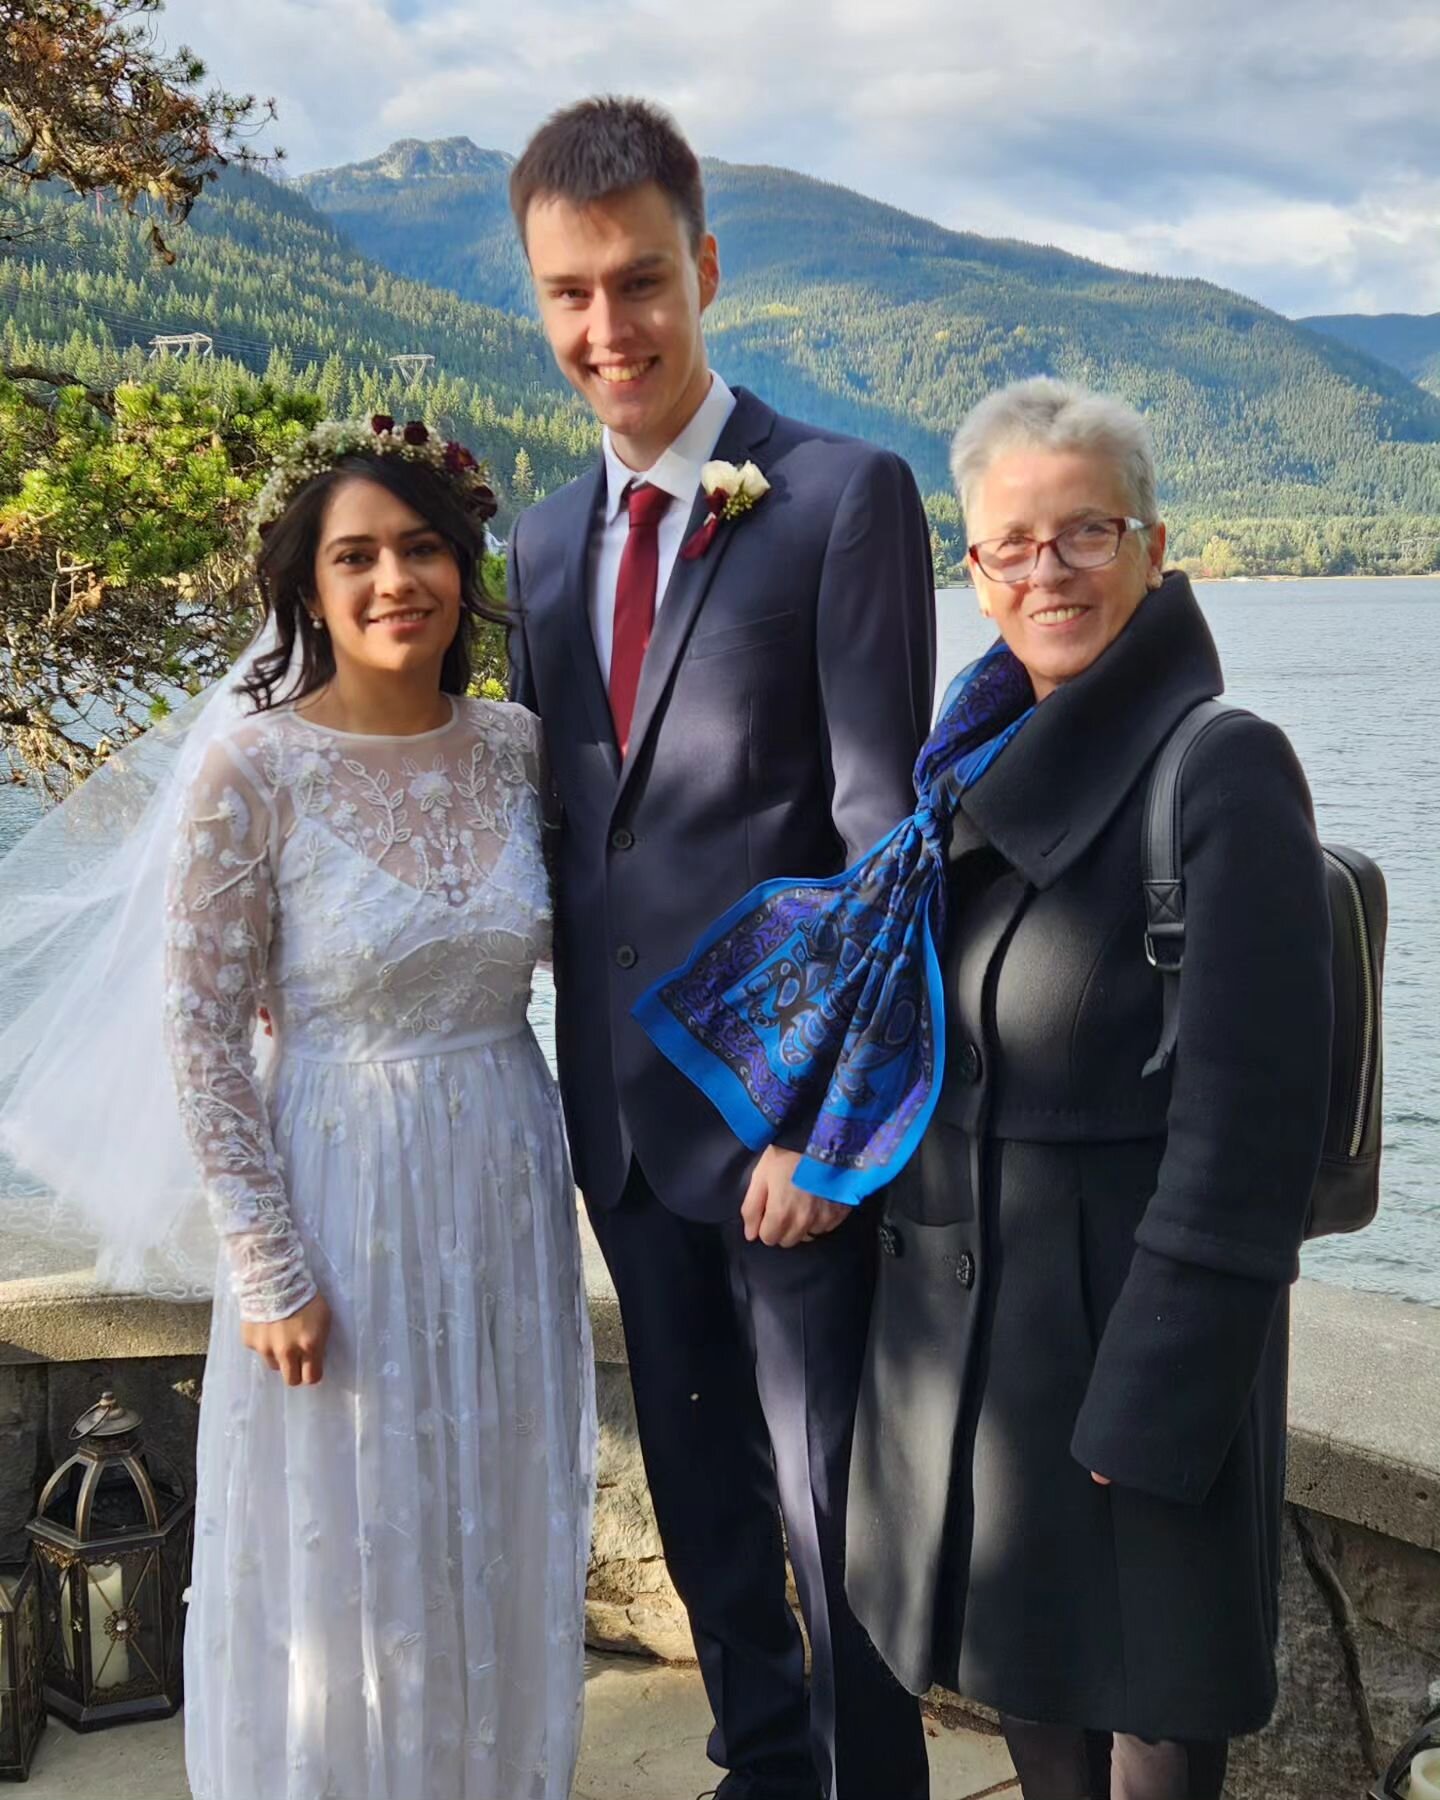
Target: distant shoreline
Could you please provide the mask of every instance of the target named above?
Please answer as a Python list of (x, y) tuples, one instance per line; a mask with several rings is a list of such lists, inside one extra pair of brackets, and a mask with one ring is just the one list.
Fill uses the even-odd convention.
[[(1281, 583), (1392, 582), (1440, 581), (1440, 570), (1411, 574), (1394, 574), (1294, 575), (1278, 574), (1225, 576), (1191, 575), (1192, 582), (1204, 585), (1248, 585)], [(974, 583), (966, 581), (937, 587), (937, 591), (954, 593), (974, 591)]]
[(1297, 576), (1275, 574), (1221, 577), (1207, 576), (1193, 576), (1192, 580), (1209, 584), (1241, 584), (1321, 581), (1325, 582), (1440, 581), (1440, 570), (1412, 574), (1361, 574)]

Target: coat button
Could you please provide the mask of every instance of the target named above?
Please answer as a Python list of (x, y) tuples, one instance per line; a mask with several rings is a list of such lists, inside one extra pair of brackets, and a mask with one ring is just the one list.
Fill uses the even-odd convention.
[(975, 1260), (971, 1252), (965, 1251), (958, 1256), (955, 1265), (955, 1276), (960, 1285), (967, 1290), (973, 1287), (975, 1276)]
[(968, 1041), (961, 1047), (956, 1060), (956, 1072), (960, 1079), (968, 1084), (976, 1084), (980, 1079), (982, 1068), (982, 1060), (978, 1047), (972, 1042)]
[(900, 1242), (899, 1235), (892, 1226), (887, 1223), (882, 1223), (879, 1228), (878, 1235), (880, 1247), (884, 1254), (891, 1257), (898, 1257), (900, 1253)]
[(621, 827), (613, 831), (610, 838), (611, 847), (618, 851), (626, 851), (633, 847), (635, 842), (634, 835), (629, 829)]
[(615, 950), (615, 962), (621, 969), (628, 970), (633, 968), (639, 959), (634, 947), (624, 943)]

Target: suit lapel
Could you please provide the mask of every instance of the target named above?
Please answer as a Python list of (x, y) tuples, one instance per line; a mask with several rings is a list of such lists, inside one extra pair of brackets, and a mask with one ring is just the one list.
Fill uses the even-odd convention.
[(576, 676), (577, 690), (596, 740), (608, 753), (613, 773), (618, 776), (621, 764), (609, 701), (595, 650), (589, 603), (589, 551), (591, 536), (606, 489), (604, 459), (590, 478), (576, 485), (574, 509), (564, 528), (564, 556), (560, 608)]
[[(678, 557), (657, 616), (655, 628), (642, 667), (627, 754), (620, 769), (620, 790), (622, 794), (670, 683), (695, 621), (714, 580), (732, 534), (732, 527), (722, 527), (708, 551), (694, 562)], [(750, 458), (769, 436), (775, 421), (775, 412), (744, 389), (736, 390), (737, 403), (715, 447), (712, 459), (740, 463)], [(681, 545), (705, 522), (706, 508), (704, 492), (697, 492)]]

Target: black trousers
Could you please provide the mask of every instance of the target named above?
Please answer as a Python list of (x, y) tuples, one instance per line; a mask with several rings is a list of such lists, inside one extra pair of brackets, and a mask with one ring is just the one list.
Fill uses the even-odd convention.
[[(614, 1210), (591, 1209), (591, 1222), (619, 1295), (643, 1458), (669, 1571), (687, 1610), (715, 1724), (708, 1747), (711, 1759), (729, 1772), (719, 1791), (724, 1800), (926, 1800), (930, 1788), (918, 1702), (897, 1684), (851, 1613), (844, 1594), (845, 1507), (853, 1423), (875, 1267), (875, 1214), (861, 1211), (823, 1239), (788, 1250), (746, 1243), (738, 1217), (722, 1226), (686, 1220), (664, 1208), (634, 1164), (623, 1197)], [(785, 1597), (786, 1543), (812, 1648), (808, 1696), (800, 1632)]]

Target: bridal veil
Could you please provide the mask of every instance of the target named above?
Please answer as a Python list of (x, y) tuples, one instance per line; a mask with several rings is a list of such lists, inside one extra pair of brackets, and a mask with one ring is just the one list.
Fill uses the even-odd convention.
[(0, 862), (0, 1231), (74, 1251), (76, 1267), (94, 1257), (98, 1286), (178, 1301), (207, 1297), (213, 1289), (217, 1247), (191, 1149), (184, 1136), (163, 1035), (166, 871), (185, 793), (210, 744), (249, 710), (241, 687), (252, 665), (275, 641), (266, 627), (223, 680), (114, 754), (59, 806), (45, 815)]

